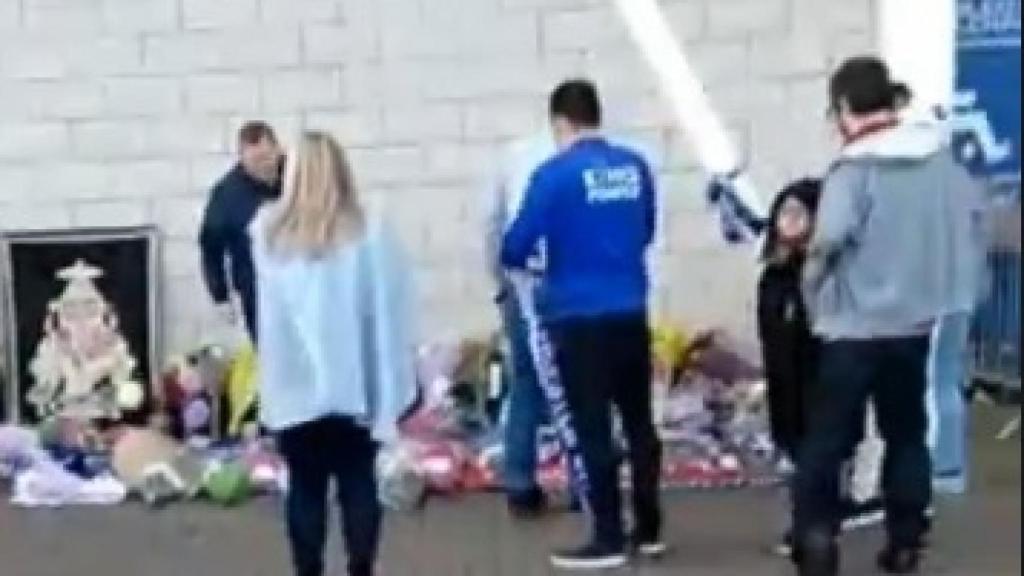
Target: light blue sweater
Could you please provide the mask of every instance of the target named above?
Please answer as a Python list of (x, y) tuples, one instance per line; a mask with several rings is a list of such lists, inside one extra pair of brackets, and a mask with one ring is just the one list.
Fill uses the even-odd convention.
[(865, 339), (927, 335), (935, 321), (946, 314), (972, 311), (984, 292), (987, 273), (985, 261), (989, 240), (986, 202), (978, 184), (954, 160), (939, 126), (924, 124), (907, 124), (869, 136), (847, 147), (827, 175), (808, 262), (805, 267), (807, 301), (812, 312), (815, 332), (826, 339)]
[(281, 430), (332, 415), (350, 416), (364, 423), (379, 442), (392, 442), (398, 437), (397, 421), (415, 399), (414, 350), (409, 289), (400, 252), (380, 219), (371, 217), (362, 238), (339, 246), (319, 258), (276, 253), (268, 250), (263, 229), (270, 208), (264, 210), (251, 227), (257, 276), (259, 341), (258, 349), (262, 419), (271, 430)]

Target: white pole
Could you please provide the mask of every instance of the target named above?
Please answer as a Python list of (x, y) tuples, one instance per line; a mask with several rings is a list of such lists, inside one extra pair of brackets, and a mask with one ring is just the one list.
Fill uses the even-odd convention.
[[(704, 168), (714, 176), (734, 175), (742, 172), (741, 160), (720, 118), (711, 105), (703, 86), (672, 33), (656, 0), (615, 0), (615, 4), (628, 29), (633, 40), (661, 82), (674, 113), (696, 151)], [(741, 174), (733, 181), (738, 196), (753, 212), (764, 215), (763, 203), (746, 176)]]

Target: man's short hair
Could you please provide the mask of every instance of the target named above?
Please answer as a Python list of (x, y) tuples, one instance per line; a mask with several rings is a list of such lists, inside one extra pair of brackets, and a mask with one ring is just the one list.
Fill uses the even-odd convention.
[(550, 98), (550, 113), (552, 117), (563, 117), (575, 126), (586, 128), (595, 128), (600, 126), (602, 119), (601, 105), (597, 90), (592, 82), (582, 79), (573, 79), (564, 82), (555, 89)]
[(276, 144), (277, 140), (276, 136), (270, 125), (263, 121), (247, 121), (238, 131), (238, 140), (239, 146), (255, 145), (261, 143), (265, 138)]

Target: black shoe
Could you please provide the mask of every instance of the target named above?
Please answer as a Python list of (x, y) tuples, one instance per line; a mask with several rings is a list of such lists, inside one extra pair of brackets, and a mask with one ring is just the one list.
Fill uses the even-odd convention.
[(539, 488), (534, 488), (523, 492), (515, 493), (510, 493), (508, 497), (508, 505), (510, 513), (517, 518), (524, 519), (535, 518), (543, 514), (547, 507), (547, 499), (543, 491)]
[(556, 569), (579, 571), (590, 571), (609, 570), (624, 567), (628, 562), (628, 556), (622, 547), (612, 547), (595, 544), (590, 544), (580, 548), (554, 553), (551, 557), (551, 563)]
[(375, 572), (375, 562), (354, 562), (350, 564), (348, 571), (349, 576), (374, 576)]
[(842, 531), (852, 531), (874, 526), (881, 524), (885, 521), (885, 510), (884, 503), (879, 499), (873, 499), (863, 502), (858, 502), (850, 501), (843, 504)]
[(900, 547), (890, 546), (879, 553), (877, 561), (878, 567), (886, 573), (895, 574), (912, 574), (917, 572), (919, 568), (921, 559), (921, 553), (918, 548)]
[(668, 546), (657, 534), (643, 535), (636, 533), (630, 536), (631, 549), (635, 555), (643, 558), (656, 559), (665, 555), (668, 551)]
[(799, 576), (837, 576), (839, 572), (839, 553), (835, 538), (828, 532), (822, 531), (808, 534), (799, 545), (794, 555), (794, 560), (797, 564)]
[(792, 559), (794, 554), (794, 537), (792, 531), (787, 531), (780, 540), (772, 549), (773, 554), (782, 558)]

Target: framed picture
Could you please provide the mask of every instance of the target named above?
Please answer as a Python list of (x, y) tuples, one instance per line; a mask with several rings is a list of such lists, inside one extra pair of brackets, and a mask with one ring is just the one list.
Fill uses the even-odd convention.
[(155, 396), (159, 355), (158, 233), (154, 227), (53, 231), (9, 232), (0, 234), (0, 272), (2, 281), (5, 390), (2, 394), (2, 413), (11, 422), (33, 423), (54, 417), (109, 421), (140, 421)]

